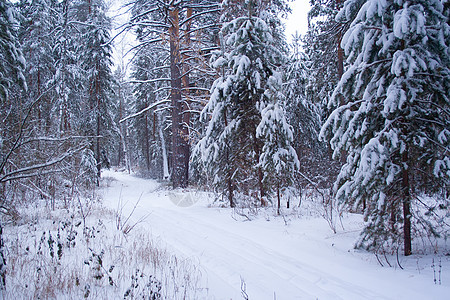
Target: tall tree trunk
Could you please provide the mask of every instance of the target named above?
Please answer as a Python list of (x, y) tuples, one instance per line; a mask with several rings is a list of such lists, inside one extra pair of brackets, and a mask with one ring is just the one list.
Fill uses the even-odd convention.
[[(338, 32), (337, 35), (337, 46), (336, 44), (337, 50), (337, 71), (338, 79), (340, 80), (343, 74), (344, 68), (343, 69), (344, 54), (343, 50), (341, 46), (342, 36), (342, 29), (343, 25), (337, 27)], [(342, 6), (342, 0), (336, 0), (335, 5), (336, 3), (336, 10), (340, 10)]]
[[(182, 127), (181, 129), (183, 142), (181, 151), (183, 152), (183, 162), (184, 166), (183, 175), (185, 181), (186, 181), (185, 185), (189, 184), (188, 183), (189, 173), (189, 167), (190, 149), (189, 142), (190, 136), (189, 132), (190, 120), (190, 83), (189, 72), (190, 68), (188, 63), (189, 57), (187, 50), (191, 50), (191, 41), (190, 36), (191, 24), (191, 20), (186, 23), (184, 43), (184, 51), (182, 65), (183, 72), (182, 79), (182, 86), (184, 90), (184, 100), (182, 103), (182, 111), (180, 112), (182, 115)], [(188, 7), (186, 14), (186, 18), (189, 19), (192, 15), (193, 9)]]
[(163, 167), (163, 179), (166, 180), (168, 179), (170, 175), (169, 170), (169, 162), (167, 153), (166, 149), (166, 145), (164, 136), (162, 128), (161, 120), (158, 117), (158, 122), (159, 132), (161, 144), (162, 151)]
[(277, 211), (277, 215), (280, 215), (281, 213), (281, 200), (280, 189), (280, 185), (278, 181), (277, 186)]
[[(144, 153), (146, 164), (146, 166), (147, 176), (150, 172), (151, 167), (150, 164), (150, 143), (149, 141), (150, 137), (148, 125), (149, 125), (148, 119), (148, 115), (147, 111), (144, 115)], [(146, 107), (148, 107), (148, 103), (146, 101), (145, 106)]]
[(403, 217), (404, 247), (404, 255), (408, 256), (412, 254), (411, 236), (411, 208), (410, 210), (411, 201), (410, 186), (408, 164), (409, 166), (408, 157), (408, 149), (405, 149), (402, 155), (403, 170), (402, 171), (402, 179), (403, 213)]
[[(63, 33), (64, 38), (63, 47), (62, 52), (63, 50), (63, 59), (60, 66), (63, 70), (61, 76), (62, 74), (61, 81), (62, 83), (66, 80), (65, 75), (67, 64), (67, 53), (68, 49), (67, 42), (69, 40), (68, 36), (69, 10), (69, 1), (63, 1), (63, 14), (64, 18), (63, 25), (64, 35)], [(65, 95), (66, 92), (64, 88), (60, 86), (60, 91), (58, 96), (62, 99), (61, 113), (60, 120), (60, 132), (64, 133), (70, 131), (70, 116), (69, 109), (66, 96)]]
[[(227, 175), (226, 182), (227, 180), (228, 196), (228, 200), (230, 204), (230, 207), (235, 207), (235, 204), (233, 200), (233, 186), (232, 177), (233, 173), (232, 170), (233, 170), (230, 159), (230, 149), (227, 143), (226, 148), (226, 161)], [(224, 114), (225, 127), (228, 127), (228, 123), (226, 110), (224, 110), (223, 116)]]
[[(412, 254), (411, 236), (411, 200), (410, 187), (409, 168), (410, 164), (409, 159), (409, 148), (408, 141), (406, 141), (406, 148), (401, 155), (402, 163), (402, 190), (403, 222), (404, 246), (404, 255), (408, 256)], [(404, 124), (403, 125), (402, 132), (403, 136), (408, 137), (409, 132), (408, 127), (404, 118), (401, 118), (400, 122)], [(405, 42), (403, 39), (401, 42), (401, 50), (405, 49)], [(403, 86), (405, 89), (406, 91), (406, 86)]]
[[(343, 60), (344, 62), (344, 52), (341, 46), (342, 38), (342, 29), (343, 25), (337, 27), (338, 32), (337, 35), (337, 69), (338, 81), (342, 78), (344, 71)], [(341, 164), (345, 164), (346, 163), (347, 153), (344, 149), (341, 152)], [(344, 105), (345, 100), (341, 94), (339, 97), (339, 105)], [(342, 6), (341, 4), (341, 0), (336, 0), (336, 6), (338, 10), (340, 10)]]
[(2, 232), (3, 230), (1, 220), (0, 222), (0, 290), (4, 290), (6, 286), (6, 260), (3, 249), (4, 249), (4, 243), (2, 237)]
[[(263, 171), (261, 166), (258, 166), (257, 171), (258, 185), (260, 196), (260, 203), (263, 207), (267, 205), (266, 201), (264, 200), (265, 194), (264, 186), (263, 182), (264, 176)], [(254, 143), (253, 147), (256, 154), (256, 163), (260, 162), (259, 161), (259, 158), (261, 154), (261, 147), (259, 143), (259, 140), (256, 135), (256, 129), (255, 125), (252, 129), (252, 132)]]
[(124, 142), (125, 156), (126, 162), (125, 160), (127, 171), (128, 169), (128, 173), (131, 173), (131, 164), (132, 166), (131, 152), (129, 144), (129, 138), (128, 130), (125, 124), (123, 125), (124, 129)]
[(97, 167), (97, 177), (100, 178), (101, 176), (101, 166), (102, 158), (101, 160), (100, 141), (100, 131), (101, 133), (100, 125), (101, 127), (100, 120), (99, 110), (98, 106), (99, 104), (97, 101), (97, 114), (96, 119), (97, 117), (96, 123), (97, 121), (96, 136), (96, 147)]
[(100, 95), (100, 90), (101, 88), (100, 83), (100, 79), (98, 75), (94, 77), (94, 81), (93, 96), (95, 100), (95, 105), (96, 105), (95, 109), (96, 117), (96, 148), (97, 170), (97, 186), (99, 186), (99, 179), (101, 176), (101, 168), (102, 162), (100, 141), (101, 127), (100, 105), (100, 100), (101, 102)]
[[(119, 124), (120, 138), (118, 150), (118, 162), (117, 162), (119, 167), (123, 165), (123, 161), (125, 160), (125, 153), (126, 153), (124, 137), (124, 125), (126, 124)], [(118, 117), (120, 121), (123, 117), (124, 113), (124, 102), (122, 96), (121, 88), (121, 84), (119, 82), (118, 94), (119, 100)]]
[(235, 207), (235, 204), (233, 198), (233, 191), (232, 172), (232, 168), (230, 164), (229, 154), (229, 150), (227, 147), (226, 152), (226, 162), (228, 166), (227, 175), (227, 180), (226, 178), (227, 183), (228, 193), (228, 200), (231, 208)]
[[(338, 26), (337, 41), (337, 46), (336, 44), (337, 50), (337, 65), (338, 79), (340, 80), (343, 74), (343, 70), (344, 70), (343, 66), (344, 56), (343, 50), (341, 46), (342, 36), (342, 25)], [(342, 6), (342, 0), (336, 0), (336, 10), (340, 10)]]
[(170, 46), (170, 59), (171, 81), (172, 122), (172, 183), (174, 188), (181, 187), (186, 187), (188, 184), (188, 170), (189, 156), (186, 150), (189, 146), (183, 135), (182, 102), (182, 96), (181, 91), (182, 87), (181, 76), (181, 56), (180, 49), (179, 26), (179, 9), (172, 6), (169, 9), (169, 16), (171, 27), (169, 28)]

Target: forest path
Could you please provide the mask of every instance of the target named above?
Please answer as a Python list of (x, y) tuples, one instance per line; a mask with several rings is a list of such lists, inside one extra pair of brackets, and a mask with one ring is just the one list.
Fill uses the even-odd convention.
[(346, 230), (334, 235), (324, 220), (315, 218), (293, 219), (286, 225), (281, 217), (277, 218), (267, 215), (250, 222), (236, 221), (232, 216), (232, 210), (228, 208), (207, 207), (210, 201), (205, 194), (186, 191), (166, 191), (155, 181), (142, 179), (123, 173), (104, 171), (102, 176), (115, 178), (104, 191), (103, 199), (106, 206), (115, 210), (123, 205), (122, 214), (127, 217), (139, 201), (131, 218), (135, 222), (143, 217), (148, 216), (143, 224), (155, 237), (159, 237), (172, 251), (199, 263), (204, 280), (203, 285), (208, 287), (208, 299), (243, 299), (241, 295), (241, 279), (245, 282), (246, 292), (251, 300), (300, 299), (443, 299), (450, 294), (450, 281), (438, 287), (426, 272), (419, 273), (415, 270), (406, 271), (392, 268), (382, 268), (371, 255), (352, 250), (352, 242), (357, 238), (357, 230), (361, 225), (360, 216), (350, 216), (344, 219)]

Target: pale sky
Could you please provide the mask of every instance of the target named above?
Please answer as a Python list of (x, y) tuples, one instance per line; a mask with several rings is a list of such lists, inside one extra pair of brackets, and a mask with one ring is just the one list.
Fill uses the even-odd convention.
[[(292, 35), (297, 31), (301, 35), (306, 34), (307, 28), (307, 14), (310, 9), (309, 0), (289, 0), (289, 4), (292, 9), (292, 13), (289, 15), (287, 20), (283, 20), (286, 24), (286, 38), (290, 43)], [(130, 34), (126, 36), (120, 36), (115, 41), (115, 50), (113, 54), (115, 63), (120, 65), (121, 57), (132, 46), (134, 37)], [(122, 0), (108, 0), (112, 3), (112, 8), (109, 12), (110, 16), (116, 16), (121, 13), (119, 8), (124, 1)], [(127, 21), (129, 15), (125, 14), (115, 18), (115, 28), (119, 24)], [(129, 53), (123, 61), (126, 65), (130, 58)], [(118, 31), (113, 30), (113, 35)]]
[(310, 9), (309, 0), (296, 0), (290, 3), (289, 3), (292, 9), (292, 14), (290, 14), (286, 23), (286, 38), (290, 41), (293, 34), (297, 31), (302, 35), (306, 34), (308, 28), (307, 19), (307, 14)]

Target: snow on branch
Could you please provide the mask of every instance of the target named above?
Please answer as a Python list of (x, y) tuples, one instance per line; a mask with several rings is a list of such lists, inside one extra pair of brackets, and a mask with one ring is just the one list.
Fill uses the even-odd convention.
[(153, 108), (159, 105), (170, 102), (170, 100), (165, 100), (167, 99), (159, 101), (155, 103), (154, 103), (146, 108), (145, 108), (138, 112), (134, 114), (128, 116), (120, 120), (119, 123), (125, 122), (127, 120), (136, 117)]
[(219, 7), (220, 9), (220, 3), (213, 3), (211, 4), (200, 4), (202, 5), (194, 4), (188, 4), (184, 7), (189, 8), (195, 9), (208, 8), (212, 8)]
[(20, 123), (19, 132), (17, 137), (11, 148), (8, 153), (4, 156), (3, 160), (0, 164), (0, 173), (2, 173), (9, 159), (15, 150), (19, 148), (21, 145), (20, 141), (22, 140), (26, 123), (31, 113), (34, 106), (42, 99), (44, 95), (54, 87), (54, 85), (50, 87), (40, 95), (37, 99), (32, 102), (27, 110), (26, 114), (22, 121)]
[(201, 12), (200, 12), (186, 19), (181, 22), (180, 21), (180, 26), (181, 26), (195, 18), (201, 15), (217, 12), (218, 12), (222, 9), (218, 8), (216, 9), (209, 10)]
[(149, 14), (158, 10), (160, 8), (156, 7), (154, 8), (153, 8), (142, 13), (137, 15), (132, 18), (131, 18), (129, 22), (132, 23), (136, 20), (140, 19), (140, 18), (145, 16)]
[(126, 83), (137, 83), (141, 84), (146, 83), (152, 83), (160, 81), (169, 81), (172, 79), (168, 78), (155, 78), (157, 79), (141, 80), (131, 80)]
[(104, 136), (100, 136), (94, 135), (96, 136), (70, 136), (61, 138), (47, 137), (36, 137), (27, 139), (20, 143), (21, 146), (29, 143), (36, 142), (63, 142), (76, 139), (80, 139), (97, 138), (104, 138)]
[(215, 27), (218, 27), (217, 24), (211, 24), (207, 25), (199, 27), (192, 29), (185, 33), (184, 32), (180, 35), (180, 39), (183, 39), (187, 34), (188, 36), (192, 33), (203, 30)]
[[(28, 173), (28, 172), (46, 168), (52, 166), (61, 162), (67, 158), (72, 156), (75, 153), (83, 150), (86, 146), (80, 147), (66, 152), (59, 157), (40, 164), (35, 164), (27, 167), (21, 168), (7, 173), (0, 178), (0, 183), (14, 180), (19, 179), (32, 177), (44, 174), (42, 172), (32, 173)], [(48, 173), (55, 172), (53, 171), (45, 171)]]

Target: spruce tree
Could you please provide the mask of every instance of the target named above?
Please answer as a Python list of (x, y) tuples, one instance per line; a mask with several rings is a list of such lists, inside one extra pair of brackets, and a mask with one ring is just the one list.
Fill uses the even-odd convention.
[(324, 183), (332, 182), (331, 177), (336, 173), (334, 165), (327, 155), (327, 150), (326, 143), (320, 142), (317, 139), (321, 124), (321, 105), (313, 100), (308, 89), (308, 86), (313, 76), (318, 75), (311, 69), (311, 60), (302, 49), (301, 38), (297, 33), (293, 38), (291, 45), (291, 55), (288, 63), (285, 68), (286, 80), (284, 86), (286, 100), (285, 102), (288, 121), (293, 127), (293, 146), (297, 153), (300, 163), (300, 170), (301, 175), (297, 177), (296, 184), (301, 188), (311, 184), (311, 180), (324, 188)]
[(0, 99), (3, 100), (8, 96), (8, 92), (13, 84), (20, 84), (25, 87), (25, 78), (23, 74), (25, 66), (25, 60), (19, 45), (18, 34), (19, 23), (17, 19), (17, 12), (11, 5), (8, 0), (0, 0), (0, 60), (2, 63), (0, 65)]
[[(25, 65), (25, 60), (19, 47), (17, 34), (18, 24), (16, 17), (16, 12), (6, 0), (0, 0), (0, 92), (0, 115), (5, 117), (9, 114), (6, 113), (7, 109), (11, 108), (12, 103), (8, 99), (9, 93), (14, 86), (18, 86), (26, 87), (23, 72)], [(0, 176), (4, 176), (9, 154), (8, 144), (11, 137), (10, 129), (4, 124), (6, 117), (0, 126)], [(3, 231), (1, 219), (0, 221), (0, 291), (4, 289), (6, 282), (6, 260), (2, 235)], [(0, 205), (3, 211), (8, 210), (6, 193), (3, 188), (0, 194)]]
[[(363, 209), (367, 222), (357, 246), (377, 251), (387, 248), (398, 248), (402, 239), (405, 256), (412, 253), (412, 233), (419, 229), (419, 222), (435, 235), (448, 231), (448, 225), (439, 218), (436, 226), (428, 220), (433, 216), (438, 216), (438, 209), (448, 209), (448, 196), (444, 196), (450, 179), (450, 161), (448, 157), (450, 127), (449, 102), (450, 63), (449, 58), (449, 29), (442, 2), (438, 0), (369, 0), (364, 3), (343, 38), (342, 45), (348, 58), (349, 67), (339, 82), (329, 105), (336, 107), (322, 128), (321, 137), (330, 141), (336, 158), (343, 153), (349, 153), (335, 185), (336, 196), (343, 204)], [(358, 1), (348, 0), (337, 18), (341, 20), (349, 19), (351, 13)], [(423, 192), (435, 195), (436, 202), (427, 204), (419, 209), (424, 202), (419, 199)], [(428, 211), (422, 216), (420, 210)]]
[(73, 134), (82, 135), (82, 128), (85, 124), (82, 114), (83, 106), (86, 98), (83, 93), (85, 81), (85, 75), (81, 66), (82, 60), (80, 56), (80, 50), (83, 45), (82, 40), (82, 34), (84, 31), (83, 25), (80, 29), (77, 10), (78, 1), (63, 0), (57, 3), (56, 9), (52, 10), (56, 15), (56, 23), (52, 31), (54, 38), (54, 42), (52, 54), (55, 63), (54, 68), (55, 68), (53, 78), (48, 84), (55, 87), (55, 98), (53, 102), (53, 114), (52, 119), (59, 135), (66, 136)]
[(300, 165), (295, 149), (291, 146), (293, 143), (293, 130), (292, 126), (288, 124), (285, 110), (284, 109), (284, 96), (281, 92), (281, 88), (282, 82), (281, 73), (275, 72), (268, 79), (266, 88), (262, 102), (259, 107), (261, 116), (261, 121), (256, 129), (256, 137), (263, 140), (263, 145), (259, 159), (259, 165), (264, 171), (264, 182), (268, 190), (276, 191), (277, 206), (278, 214), (280, 214), (281, 198), (283, 190), (293, 185), (295, 174)]
[[(260, 205), (266, 205), (267, 191), (272, 191), (271, 171), (281, 172), (284, 167), (291, 169), (295, 166), (296, 156), (290, 145), (292, 138), (291, 128), (286, 121), (282, 103), (281, 86), (281, 74), (277, 72), (277, 66), (281, 66), (285, 54), (279, 49), (282, 45), (276, 45), (278, 32), (276, 27), (277, 21), (275, 7), (261, 1), (246, 1), (239, 3), (229, 3), (225, 0), (224, 5), (222, 34), (224, 38), (222, 51), (215, 51), (211, 64), (221, 72), (221, 76), (212, 84), (211, 97), (203, 112), (210, 117), (205, 135), (196, 146), (196, 154), (200, 155), (216, 186), (227, 195), (231, 207), (235, 206), (234, 192), (248, 194), (258, 190)], [(240, 12), (241, 16), (234, 16)]]
[(85, 86), (87, 95), (87, 106), (84, 111), (87, 128), (87, 135), (96, 136), (93, 142), (93, 150), (97, 163), (97, 176), (100, 177), (101, 166), (108, 167), (110, 163), (107, 154), (108, 139), (118, 132), (118, 130), (113, 121), (113, 117), (111, 112), (113, 103), (111, 96), (113, 92), (113, 78), (111, 69), (112, 61), (112, 48), (110, 42), (110, 29), (111, 23), (105, 12), (106, 8), (103, 0), (97, 0), (84, 3), (87, 7), (80, 6), (79, 11), (82, 15), (81, 20), (83, 20), (85, 14), (87, 25), (84, 29), (83, 39), (84, 41), (84, 46), (80, 48), (79, 55), (83, 58), (82, 62), (82, 66), (85, 72), (87, 81)]
[(36, 134), (48, 135), (52, 128), (52, 122), (53, 118), (52, 113), (54, 110), (53, 104), (55, 95), (55, 89), (49, 90), (49, 86), (55, 73), (55, 59), (53, 55), (53, 48), (56, 42), (54, 37), (51, 33), (57, 25), (56, 20), (57, 14), (54, 12), (57, 11), (56, 2), (52, 0), (36, 0), (34, 1), (21, 1), (18, 7), (23, 17), (21, 21), (20, 39), (27, 64), (26, 78), (28, 87), (28, 92), (25, 96), (30, 102), (34, 99), (42, 98), (36, 105), (35, 113), (37, 114)]
[[(163, 63), (156, 67), (165, 72), (152, 72), (151, 68), (147, 71), (153, 74), (164, 74), (164, 77), (151, 78), (148, 84), (153, 85), (151, 81), (158, 81), (166, 83), (161, 88), (165, 93), (157, 93), (157, 103), (169, 98), (171, 102), (171, 114), (169, 120), (171, 139), (170, 148), (171, 168), (171, 180), (174, 188), (187, 186), (189, 182), (189, 174), (190, 142), (198, 129), (192, 127), (192, 113), (197, 111), (204, 101), (198, 98), (205, 98), (205, 82), (210, 82), (209, 69), (204, 63), (204, 56), (209, 55), (211, 50), (215, 48), (215, 34), (217, 30), (217, 20), (216, 16), (219, 11), (219, 0), (176, 1), (134, 0), (131, 4), (133, 16), (129, 22), (129, 26), (137, 29), (139, 37), (139, 43), (135, 48), (138, 55), (146, 55), (146, 50), (154, 53), (157, 49), (161, 54), (158, 60)], [(147, 97), (152, 97), (152, 93), (148, 93)], [(142, 86), (147, 84), (142, 82)]]

